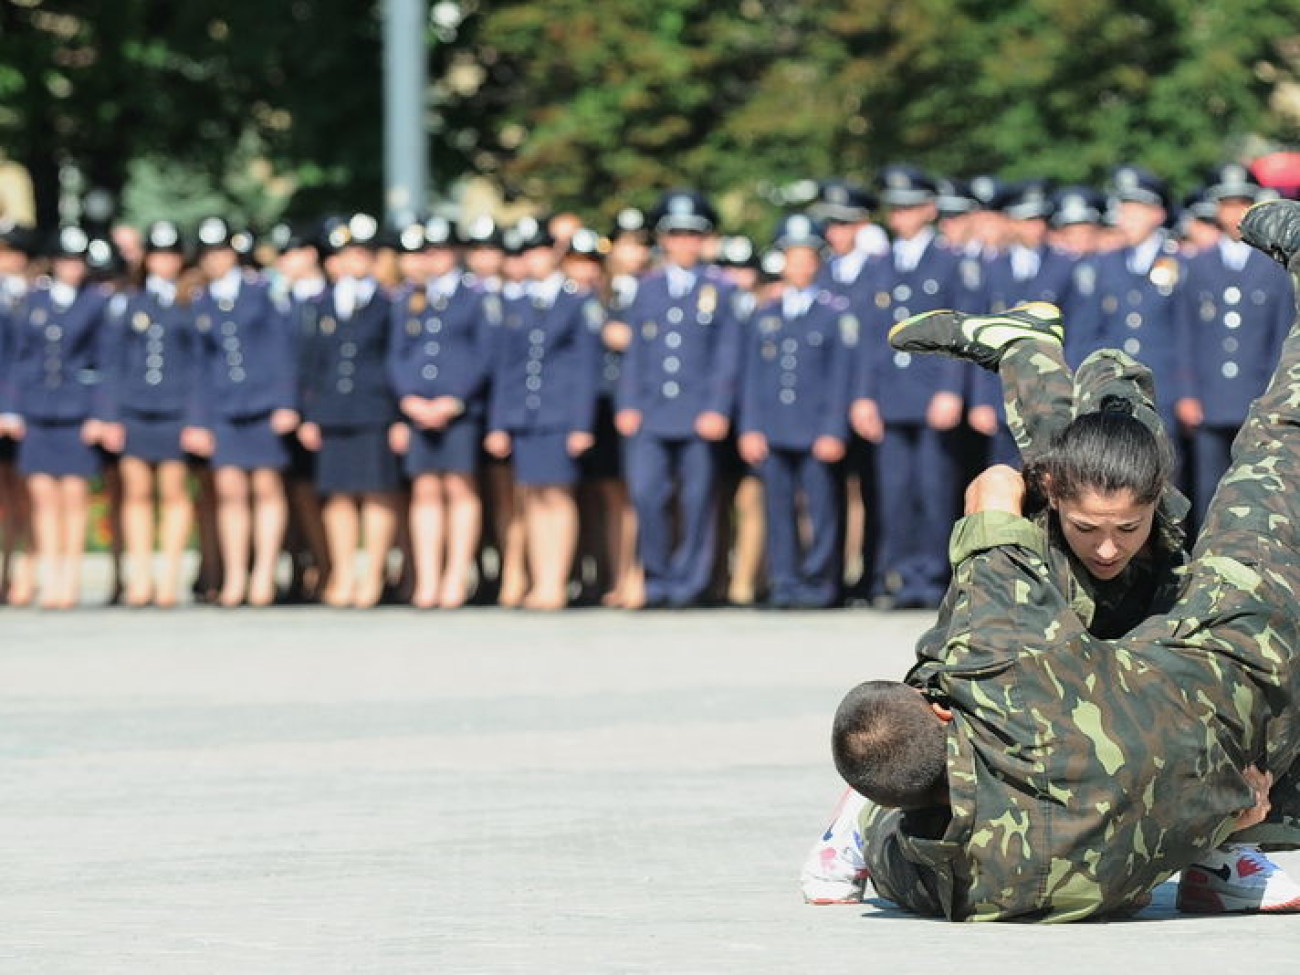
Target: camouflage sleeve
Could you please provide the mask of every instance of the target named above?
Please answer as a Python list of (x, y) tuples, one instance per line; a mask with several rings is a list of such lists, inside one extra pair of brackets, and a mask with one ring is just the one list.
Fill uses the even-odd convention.
[(954, 568), (977, 553), (1002, 545), (1014, 545), (1022, 547), (1046, 559), (1047, 541), (1041, 528), (1033, 522), (1023, 517), (1000, 511), (985, 511), (963, 517), (956, 524), (950, 537), (949, 558)]

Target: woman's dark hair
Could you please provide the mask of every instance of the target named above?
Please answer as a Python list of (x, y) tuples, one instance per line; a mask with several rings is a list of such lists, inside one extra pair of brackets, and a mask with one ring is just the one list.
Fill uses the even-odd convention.
[(1060, 500), (1075, 500), (1088, 490), (1104, 494), (1129, 490), (1137, 503), (1146, 504), (1158, 502), (1172, 475), (1173, 457), (1167, 441), (1158, 437), (1132, 413), (1132, 404), (1117, 397), (1108, 397), (1102, 401), (1100, 410), (1078, 416), (1059, 433), (1046, 453), (1026, 466), (1024, 475), (1032, 500), (1045, 502), (1048, 496)]
[(933, 805), (946, 779), (947, 729), (933, 713), (924, 697), (909, 685), (891, 681), (869, 681), (852, 688), (841, 702), (834, 719), (832, 747), (836, 768), (847, 783), (862, 795), (882, 806), (909, 809)]

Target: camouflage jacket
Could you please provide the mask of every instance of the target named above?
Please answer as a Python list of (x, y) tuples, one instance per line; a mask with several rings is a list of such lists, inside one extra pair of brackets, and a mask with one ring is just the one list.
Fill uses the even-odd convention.
[[(1226, 558), (1191, 569), (1173, 612), (1149, 619), (1122, 640), (1106, 641), (1090, 635), (1053, 576), (1042, 531), (1024, 518), (988, 513), (959, 522), (954, 532), (955, 575), (935, 627), (918, 642), (918, 660), (907, 681), (949, 701), (953, 714), (947, 754), (951, 817), (938, 832), (908, 834), (906, 816), (900, 842), (904, 857), (933, 871), (945, 916), (956, 920), (1033, 919), (1066, 921), (1131, 909), (1141, 896), (1230, 835), (1236, 815), (1254, 801), (1240, 771), (1253, 763), (1288, 768), (1296, 750), (1287, 730), (1295, 721), (1288, 648), (1300, 646), (1292, 593), (1269, 572)], [(1279, 844), (1296, 840), (1293, 830), (1272, 837)]]

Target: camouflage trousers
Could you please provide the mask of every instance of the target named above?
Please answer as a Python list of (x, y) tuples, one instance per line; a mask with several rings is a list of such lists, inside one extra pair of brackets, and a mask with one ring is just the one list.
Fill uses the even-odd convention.
[(1163, 441), (1168, 442), (1167, 432), (1155, 407), (1154, 379), (1150, 369), (1117, 349), (1101, 349), (1088, 356), (1072, 376), (1060, 345), (1045, 342), (1024, 341), (1013, 344), (1002, 357), (998, 375), (1002, 384), (1007, 423), (1025, 462), (1030, 463), (1048, 450), (1056, 436), (1077, 416), (1100, 410), (1104, 401), (1115, 398), (1130, 404), (1134, 416)]

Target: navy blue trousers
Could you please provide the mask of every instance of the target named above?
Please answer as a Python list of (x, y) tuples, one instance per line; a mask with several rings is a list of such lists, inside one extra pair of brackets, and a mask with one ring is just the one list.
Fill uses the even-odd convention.
[(716, 476), (716, 445), (695, 437), (684, 439), (665, 439), (641, 432), (628, 443), (628, 486), (638, 519), (638, 547), (644, 569), (647, 603), (687, 606), (703, 597), (711, 580), (716, 518), (714, 495)]
[[(817, 460), (808, 451), (772, 449), (760, 470), (766, 510), (768, 567), (773, 605), (805, 607), (823, 607), (833, 604), (838, 598), (841, 573), (841, 479), (837, 468)], [(807, 546), (801, 543), (799, 530), (800, 494), (810, 531)]]

